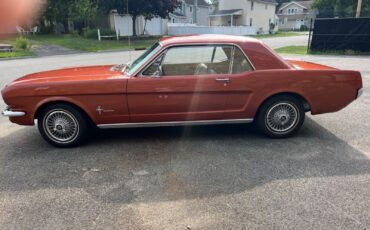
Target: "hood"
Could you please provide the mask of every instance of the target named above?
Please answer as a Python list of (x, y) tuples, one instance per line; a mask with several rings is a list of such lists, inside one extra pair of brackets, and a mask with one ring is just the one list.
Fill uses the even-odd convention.
[(102, 80), (115, 78), (124, 76), (122, 73), (122, 68), (118, 68), (112, 65), (108, 65), (104, 66), (100, 66), (80, 67), (66, 68), (57, 70), (47, 71), (27, 75), (16, 80), (9, 85), (20, 83), (37, 83), (58, 82), (75, 81), (98, 80)]

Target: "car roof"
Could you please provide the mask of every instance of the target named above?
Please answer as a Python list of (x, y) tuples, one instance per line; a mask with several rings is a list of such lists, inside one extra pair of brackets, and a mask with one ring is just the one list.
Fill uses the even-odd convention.
[(181, 36), (165, 37), (161, 39), (160, 38), (160, 43), (164, 46), (172, 45), (185, 44), (203, 43), (207, 44), (212, 43), (234, 43), (238, 44), (243, 43), (261, 43), (260, 41), (254, 38), (244, 36), (240, 36), (211, 34), (207, 34), (203, 35), (189, 35)]

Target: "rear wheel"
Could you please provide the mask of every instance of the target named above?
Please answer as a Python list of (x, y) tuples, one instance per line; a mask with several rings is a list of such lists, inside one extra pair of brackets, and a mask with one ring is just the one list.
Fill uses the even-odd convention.
[(302, 125), (305, 119), (305, 113), (304, 108), (302, 102), (294, 97), (286, 95), (274, 97), (265, 102), (260, 109), (257, 118), (257, 125), (260, 131), (266, 135), (273, 138), (283, 138), (291, 136), (298, 132)]
[(74, 107), (70, 105), (64, 104), (55, 104), (48, 107), (42, 110), (38, 119), (38, 126), (40, 133), (45, 140), (49, 143), (57, 147), (72, 147), (77, 145), (81, 143), (86, 138), (87, 132), (87, 122), (85, 117), (79, 110)]

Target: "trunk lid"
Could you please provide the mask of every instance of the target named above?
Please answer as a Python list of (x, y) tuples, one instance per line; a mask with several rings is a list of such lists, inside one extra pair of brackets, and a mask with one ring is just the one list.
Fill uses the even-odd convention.
[(323, 65), (310, 62), (295, 60), (286, 60), (286, 61), (293, 69), (302, 70), (337, 70), (337, 69), (332, 67)]

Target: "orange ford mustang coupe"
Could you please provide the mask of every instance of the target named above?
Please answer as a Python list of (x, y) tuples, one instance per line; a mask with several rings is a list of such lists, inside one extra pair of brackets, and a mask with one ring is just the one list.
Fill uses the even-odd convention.
[(25, 76), (7, 85), (2, 91), (2, 95), (8, 107), (2, 115), (10, 117), (11, 122), (23, 125), (34, 125), (36, 119), (41, 134), (46, 141), (58, 147), (68, 147), (80, 144), (87, 135), (90, 124), (103, 128), (191, 125), (199, 125), (254, 122), (261, 131), (269, 137), (280, 138), (291, 136), (299, 130), (305, 120), (305, 112), (311, 111), (312, 115), (339, 111), (360, 96), (362, 92), (362, 83), (361, 74), (356, 71), (346, 71), (308, 62), (284, 60), (260, 41), (251, 38), (220, 35), (189, 36), (164, 38), (150, 48), (131, 64), (115, 66), (99, 66), (72, 68), (37, 73)]

